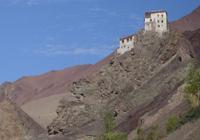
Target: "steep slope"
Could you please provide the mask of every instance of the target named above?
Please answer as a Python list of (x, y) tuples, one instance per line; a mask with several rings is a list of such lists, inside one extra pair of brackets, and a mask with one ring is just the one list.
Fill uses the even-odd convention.
[[(84, 79), (74, 82), (72, 89), (70, 90), (70, 94), (74, 95), (74, 100), (69, 100), (66, 98), (61, 101), (58, 109), (57, 110), (58, 115), (57, 117), (48, 128), (49, 134), (52, 135), (58, 134), (69, 135), (74, 134), (94, 136), (102, 132), (102, 114), (108, 111), (114, 113), (119, 126), (119, 130), (129, 132), (137, 127), (140, 116), (144, 115), (145, 112), (162, 107), (163, 100), (171, 96), (174, 90), (175, 90), (183, 83), (186, 67), (190, 60), (191, 44), (182, 35), (172, 32), (163, 36), (163, 38), (159, 38), (155, 33), (144, 34), (140, 33), (137, 36), (137, 43), (135, 48), (131, 51), (119, 57), (115, 56), (113, 60), (90, 79)], [(156, 99), (158, 99), (156, 104), (152, 102)]]
[[(46, 97), (31, 101), (22, 106), (21, 105), (21, 109), (25, 112), (39, 124), (45, 129), (46, 129), (47, 125), (49, 125), (56, 116), (56, 110), (59, 104), (59, 101), (67, 94), (60, 94), (56, 95), (53, 95)], [(68, 98), (70, 98), (69, 96)]]
[(181, 140), (198, 140), (200, 139), (200, 135), (199, 131), (200, 127), (200, 120), (196, 120), (198, 121), (188, 123), (173, 133), (168, 136), (167, 138), (163, 139), (164, 140), (177, 140), (177, 138)]
[(3, 140), (38, 140), (45, 137), (45, 131), (37, 124), (26, 114), (20, 109), (18, 108), (8, 100), (5, 99), (0, 102), (0, 139)]
[(194, 57), (196, 57), (200, 62), (200, 26), (199, 29), (198, 29), (194, 31), (188, 31), (183, 34), (186, 36), (186, 37), (191, 43), (193, 47), (193, 51)]
[(111, 54), (101, 61), (93, 65), (84, 65), (76, 66), (71, 68), (67, 68), (63, 70), (58, 71), (54, 71), (37, 76), (29, 77), (25, 77), (16, 81), (17, 82), (11, 83), (4, 83), (1, 87), (1, 91), (6, 94), (1, 94), (0, 95), (0, 102), (1, 100), (1, 96), (5, 95), (19, 106), (21, 106), (22, 110), (25, 112), (39, 124), (44, 128), (56, 117), (56, 109), (61, 98), (63, 98), (63, 93), (66, 93), (74, 81), (91, 75), (96, 72), (102, 67), (109, 62), (112, 58), (113, 54)]
[(196, 9), (191, 13), (178, 20), (171, 23), (170, 26), (172, 28), (182, 32), (189, 31), (193, 31), (198, 29), (199, 27), (200, 29), (200, 7), (199, 7)]

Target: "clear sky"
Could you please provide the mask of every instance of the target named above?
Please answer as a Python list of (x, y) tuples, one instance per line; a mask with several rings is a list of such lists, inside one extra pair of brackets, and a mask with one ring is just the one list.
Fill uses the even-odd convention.
[(0, 0), (0, 65), (0, 82), (16, 80), (22, 76), (36, 75), (53, 70), (57, 70), (79, 64), (83, 64), (94, 63), (103, 58), (118, 47), (118, 41), (120, 37), (134, 33), (143, 26), (143, 16), (145, 11), (150, 10), (166, 9), (168, 12), (170, 21), (180, 18), (190, 12), (195, 8), (200, 5), (200, 0)]

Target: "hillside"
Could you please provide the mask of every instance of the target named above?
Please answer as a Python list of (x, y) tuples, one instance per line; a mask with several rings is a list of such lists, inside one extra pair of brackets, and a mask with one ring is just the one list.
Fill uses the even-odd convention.
[(51, 95), (60, 94), (64, 93), (72, 82), (72, 81), (77, 79), (81, 77), (81, 73), (89, 68), (92, 65), (81, 65), (83, 66), (78, 66), (70, 68), (65, 69), (61, 71), (52, 71), (45, 74), (33, 77), (25, 77), (20, 79), (13, 83), (9, 83), (5, 84), (5, 90), (10, 99), (18, 105), (20, 106), (24, 104), (29, 101), (44, 97)]
[[(167, 136), (165, 130), (167, 120), (172, 116), (183, 116), (190, 108), (188, 103), (185, 99), (184, 86), (185, 88), (185, 80), (189, 64), (194, 60), (200, 63), (200, 6), (190, 14), (170, 24), (171, 28), (170, 32), (166, 33), (161, 37), (152, 31), (145, 34), (139, 31), (136, 35), (136, 45), (134, 49), (120, 56), (113, 53), (101, 61), (93, 65), (81, 65), (58, 71), (52, 71), (38, 76), (24, 77), (12, 83), (5, 83), (0, 86), (0, 125), (0, 139), (5, 140), (80, 140), (86, 140), (95, 138), (104, 133), (104, 117), (106, 113), (111, 113), (114, 117), (116, 124), (115, 131), (123, 132), (128, 135), (128, 140), (133, 140), (137, 135), (139, 129), (141, 129), (145, 135), (149, 134), (152, 130), (159, 132), (163, 140), (174, 140), (178, 137), (184, 140), (199, 140), (199, 135), (198, 131), (200, 122), (197, 120), (185, 124)], [(47, 130), (49, 135), (47, 136)]]
[(67, 92), (73, 82), (74, 81), (79, 79), (90, 75), (95, 72), (105, 64), (112, 58), (112, 54), (107, 57), (101, 61), (93, 65), (80, 65), (62, 70), (58, 71), (53, 71), (37, 76), (25, 77), (20, 79), (15, 82), (11, 83), (6, 83), (1, 86), (3, 86), (7, 96), (14, 102), (19, 106), (21, 106), (31, 101), (45, 97), (49, 97), (47, 96), (62, 94)]
[[(121, 56), (116, 56), (104, 67), (96, 74), (92, 77), (88, 79), (87, 78), (74, 82), (73, 86), (68, 94), (72, 94), (74, 97), (73, 101), (66, 98), (62, 99), (57, 110), (57, 117), (48, 128), (49, 135), (56, 135), (60, 134), (68, 136), (76, 137), (76, 139), (91, 136), (97, 136), (103, 132), (102, 119), (104, 113), (109, 111), (114, 114), (117, 125), (116, 130), (127, 133), (130, 140), (136, 137), (137, 128), (140, 127), (149, 132), (153, 126), (159, 126), (163, 131), (167, 119), (172, 115), (182, 115), (190, 109), (184, 98), (184, 91), (183, 93), (184, 81), (188, 65), (193, 59), (199, 60), (199, 29), (200, 27), (199, 7), (190, 14), (170, 24), (172, 31), (161, 39), (152, 33), (144, 35), (144, 36), (140, 33), (137, 34), (137, 45), (133, 50)], [(183, 34), (179, 33), (181, 32), (186, 32)]]
[(187, 40), (190, 40), (193, 47), (193, 49), (194, 53), (193, 51), (194, 57), (196, 57), (200, 62), (200, 38), (199, 40), (200, 36), (200, 28), (194, 31), (188, 31), (183, 34), (189, 39)]
[[(1, 85), (1, 89), (2, 93), (5, 93), (7, 97), (19, 106), (20, 106), (23, 111), (25, 112), (32, 118), (40, 125), (45, 129), (46, 129), (47, 125), (49, 125), (56, 116), (56, 109), (58, 106), (59, 102), (67, 92), (70, 88), (73, 82), (79, 79), (86, 77), (88, 77), (94, 73), (95, 73), (112, 59), (113, 54), (111, 54), (104, 59), (93, 65), (82, 65), (64, 69), (65, 70), (56, 71), (52, 71), (38, 76), (26, 77), (20, 79), (15, 82), (11, 83), (5, 83)], [(0, 96), (3, 96), (4, 96), (4, 94), (0, 94)], [(1, 97), (0, 97), (0, 101), (1, 101)], [(51, 102), (50, 106), (49, 102)]]
[(160, 38), (155, 33), (144, 34), (138, 33), (137, 38), (137, 46), (131, 51), (119, 57), (117, 56), (107, 65), (103, 68), (95, 75), (90, 79), (83, 79), (74, 83), (70, 93), (74, 95), (74, 99), (69, 101), (67, 98), (61, 100), (60, 105), (57, 110), (57, 117), (48, 128), (49, 133), (50, 135), (61, 134), (65, 135), (78, 134), (81, 136), (95, 136), (102, 132), (102, 112), (108, 112), (106, 111), (114, 112), (120, 130), (128, 133), (132, 130), (137, 127), (139, 119), (142, 116), (148, 111), (157, 110), (166, 104), (165, 100), (171, 97), (176, 89), (183, 84), (186, 68), (191, 59), (190, 55), (191, 43), (180, 34), (172, 32)]

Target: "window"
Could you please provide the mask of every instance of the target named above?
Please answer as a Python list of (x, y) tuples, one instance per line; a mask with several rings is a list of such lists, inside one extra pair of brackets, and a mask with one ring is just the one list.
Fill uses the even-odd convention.
[(124, 43), (124, 40), (122, 40), (122, 43)]
[(156, 15), (159, 17), (159, 14)]
[(160, 25), (158, 25), (158, 28), (160, 28)]
[(178, 57), (178, 59), (181, 63), (182, 62), (182, 58), (180, 57)]
[(161, 21), (157, 20), (158, 23)]
[(152, 19), (149, 20), (152, 22)]
[(163, 17), (163, 14), (160, 16)]
[(165, 21), (161, 20), (161, 24), (162, 23)]

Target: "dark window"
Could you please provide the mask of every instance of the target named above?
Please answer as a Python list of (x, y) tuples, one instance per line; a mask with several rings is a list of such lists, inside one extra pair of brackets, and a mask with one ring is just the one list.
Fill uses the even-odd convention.
[(122, 43), (124, 43), (124, 40), (122, 40)]
[(158, 23), (161, 21), (157, 20)]
[(182, 62), (182, 58), (180, 57), (178, 57), (178, 59), (181, 63)]
[(160, 26), (161, 25), (158, 25), (158, 29)]
[(163, 17), (163, 13), (161, 16)]
[(152, 21), (152, 19), (149, 20)]
[(161, 23), (165, 22), (163, 21), (162, 19)]

